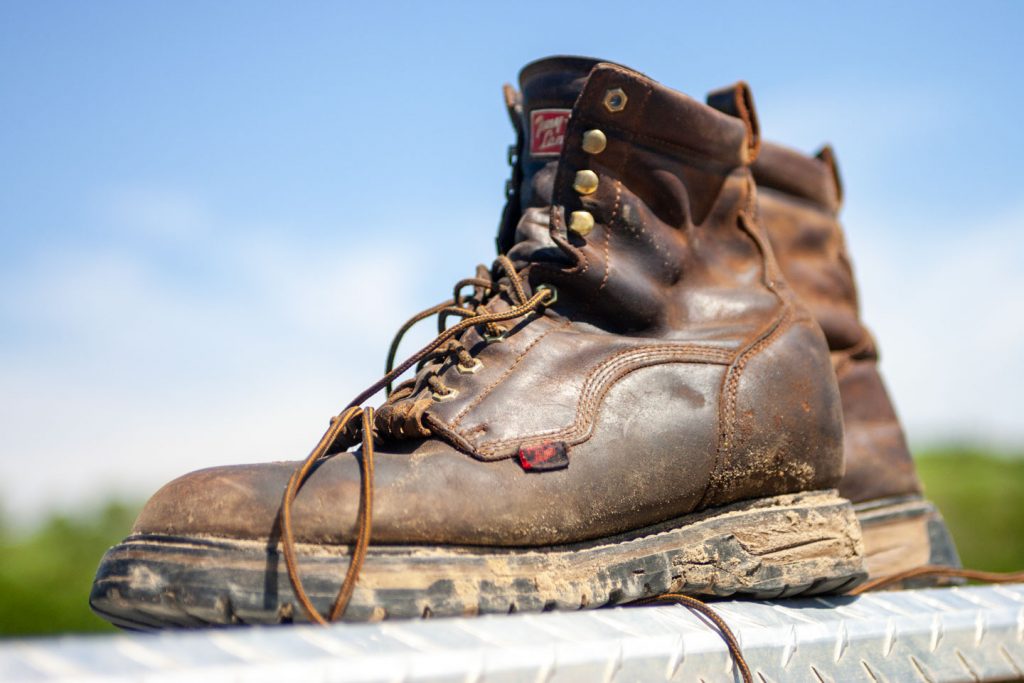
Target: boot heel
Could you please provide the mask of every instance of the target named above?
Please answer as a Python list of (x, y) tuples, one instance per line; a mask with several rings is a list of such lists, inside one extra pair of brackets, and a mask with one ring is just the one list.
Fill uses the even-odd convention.
[[(870, 577), (884, 576), (927, 565), (962, 567), (951, 535), (938, 509), (919, 495), (887, 498), (853, 505), (862, 529), (866, 563)], [(923, 587), (963, 582), (949, 577), (923, 577), (904, 581), (904, 588)]]

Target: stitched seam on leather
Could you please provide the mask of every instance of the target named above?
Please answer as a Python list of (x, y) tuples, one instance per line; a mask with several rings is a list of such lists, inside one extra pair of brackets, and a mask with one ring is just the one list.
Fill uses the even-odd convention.
[(587, 273), (590, 265), (590, 261), (583, 249), (577, 249), (582, 256), (582, 266), (580, 267), (579, 274), (581, 275)]
[[(645, 76), (609, 63), (605, 68), (629, 80), (642, 85), (645, 89), (645, 95), (641, 106), (646, 106), (647, 101), (657, 85), (657, 83)], [(715, 160), (708, 154), (675, 142), (652, 135), (632, 133), (634, 139), (644, 139), (670, 147), (710, 161)], [(621, 133), (626, 131), (622, 128), (606, 120), (595, 121), (600, 127), (612, 129)], [(581, 120), (592, 121), (589, 117), (580, 116)], [(740, 164), (724, 165), (729, 168), (734, 168)], [(746, 136), (744, 136), (743, 146), (746, 146)], [(641, 109), (641, 114), (645, 113)], [(696, 103), (698, 107), (701, 105)]]
[(472, 453), (472, 445), (470, 441), (456, 431), (447, 427), (442, 420), (426, 412), (424, 419), (435, 433), (457, 449), (465, 452)]
[[(602, 282), (598, 288), (598, 292), (604, 287), (609, 275), (610, 262), (608, 253), (613, 225), (615, 220), (619, 215), (621, 207), (622, 181), (617, 177), (615, 181), (616, 193), (611, 217), (607, 225), (609, 232), (605, 246), (606, 258), (606, 271)], [(623, 137), (627, 144), (622, 161), (619, 165), (619, 175), (629, 167), (629, 163), (634, 153), (635, 145), (631, 144), (633, 140), (634, 132), (623, 129), (618, 129), (623, 133)], [(637, 105), (639, 112), (638, 118), (642, 118), (646, 111), (647, 104), (653, 91), (653, 86), (649, 83), (645, 83), (646, 87), (641, 100)], [(585, 128), (586, 117), (581, 115), (580, 127)], [(629, 229), (631, 225), (621, 220), (622, 225)], [(645, 231), (640, 224), (640, 232)]]
[(466, 406), (458, 413), (450, 424), (451, 429), (456, 429), (465, 415), (480, 404), (489, 394), (511, 374), (529, 352), (545, 337), (552, 332), (562, 329), (568, 325), (568, 321), (565, 321), (560, 324), (548, 329), (527, 345), (510, 366), (496, 379), (476, 396), (473, 401)]
[(693, 345), (677, 345), (665, 344), (621, 351), (600, 364), (586, 379), (577, 404), (576, 418), (570, 426), (513, 438), (502, 439), (479, 445), (476, 450), (480, 455), (493, 457), (500, 450), (511, 445), (515, 446), (541, 438), (557, 438), (574, 443), (582, 442), (592, 429), (595, 422), (594, 415), (595, 410), (611, 387), (622, 377), (635, 369), (666, 363), (702, 363), (728, 365), (734, 358), (734, 351), (727, 349)]
[(610, 258), (610, 243), (613, 231), (612, 227), (618, 215), (621, 201), (621, 181), (615, 179), (615, 199), (609, 220), (606, 226), (605, 234), (604, 249), (605, 271), (601, 282), (598, 287), (598, 291), (603, 290), (609, 280), (611, 267)]
[(731, 450), (731, 441), (735, 434), (735, 415), (739, 381), (748, 361), (772, 342), (782, 330), (788, 328), (794, 313), (793, 306), (778, 292), (772, 275), (780, 273), (769, 246), (756, 233), (758, 209), (756, 198), (756, 187), (751, 173), (748, 169), (747, 181), (748, 191), (745, 206), (738, 212), (737, 223), (739, 229), (745, 232), (761, 253), (763, 270), (762, 283), (779, 301), (781, 312), (767, 327), (763, 329), (747, 347), (740, 352), (726, 374), (719, 406), (719, 441), (715, 456), (715, 461), (710, 471), (707, 488), (697, 508), (704, 506), (709, 496), (713, 494), (727, 453)]
[[(604, 120), (597, 120), (591, 117), (580, 116), (581, 124), (586, 123), (613, 131), (636, 142), (638, 141), (653, 146), (659, 146), (667, 147), (671, 151), (679, 152), (692, 159), (695, 157), (715, 168), (726, 171), (742, 166), (742, 163), (725, 163), (719, 162), (705, 152), (676, 143), (654, 136), (630, 130)], [(651, 90), (647, 92), (648, 96)]]
[(733, 436), (735, 435), (735, 417), (739, 383), (746, 366), (751, 359), (772, 343), (783, 332), (791, 328), (791, 309), (787, 306), (781, 316), (774, 321), (770, 331), (758, 341), (742, 352), (727, 373), (723, 399), (725, 403), (722, 412), (722, 429), (719, 453), (730, 449)]
[(576, 419), (570, 427), (535, 433), (529, 436), (497, 441), (481, 445), (478, 449), (481, 453), (493, 455), (497, 451), (510, 445), (517, 445), (543, 437), (558, 438), (575, 444), (587, 440), (596, 420), (593, 415), (606, 394), (617, 381), (634, 370), (664, 363), (712, 363), (725, 365), (729, 362), (726, 358), (717, 362), (704, 359), (675, 359), (667, 360), (656, 358), (649, 358), (646, 362), (642, 362), (632, 367), (628, 362), (624, 362), (613, 368), (608, 368), (607, 378), (602, 377), (597, 381), (598, 389), (585, 388), (585, 397), (581, 401), (577, 410), (578, 417), (581, 413), (586, 417)]
[[(649, 362), (640, 363), (632, 367), (627, 367), (623, 370), (617, 371), (611, 379), (605, 383), (600, 392), (588, 398), (585, 414), (590, 418), (584, 428), (576, 430), (579, 432), (573, 440), (574, 444), (589, 439), (597, 422), (597, 409), (613, 386), (626, 376), (637, 370), (662, 364), (679, 363), (700, 363), (705, 361), (696, 361), (689, 359), (674, 359), (667, 361), (652, 357)], [(733, 354), (726, 352), (725, 356), (731, 358)]]
[(610, 274), (610, 251), (611, 231), (610, 227), (605, 232), (605, 237), (603, 246), (605, 271), (597, 290), (599, 292), (604, 289), (607, 284)]

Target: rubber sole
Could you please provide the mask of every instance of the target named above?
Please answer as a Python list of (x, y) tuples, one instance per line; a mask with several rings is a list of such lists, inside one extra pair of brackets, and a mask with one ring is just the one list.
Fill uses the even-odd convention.
[[(853, 505), (862, 529), (868, 572), (872, 578), (891, 574), (925, 565), (962, 566), (953, 539), (938, 509), (920, 496), (912, 495), (882, 499)], [(950, 584), (958, 581), (949, 579), (917, 579), (903, 583), (900, 587), (911, 588)]]
[[(860, 530), (851, 504), (833, 491), (818, 491), (747, 501), (691, 515), (681, 519), (599, 541), (547, 548), (404, 547), (371, 545), (344, 621), (592, 608), (623, 603), (666, 592), (712, 597), (735, 596), (762, 599), (845, 591), (866, 578)], [(89, 602), (95, 612), (117, 625), (138, 629), (252, 623), (267, 624), (306, 620), (293, 595), (278, 546), (258, 541), (136, 534), (107, 552), (100, 565)], [(300, 572), (313, 603), (326, 612), (334, 598), (348, 563), (349, 547), (299, 545)]]

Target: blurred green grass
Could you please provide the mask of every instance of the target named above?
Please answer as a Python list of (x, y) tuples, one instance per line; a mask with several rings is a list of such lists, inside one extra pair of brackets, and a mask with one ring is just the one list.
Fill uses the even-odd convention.
[[(10, 636), (115, 630), (89, 611), (87, 599), (96, 565), (105, 550), (126, 536), (139, 506), (115, 501), (102, 507), (75, 514), (55, 514), (30, 533), (0, 527), (0, 635)], [(970, 447), (945, 447), (920, 450), (916, 459), (927, 496), (939, 506), (955, 538), (966, 567), (998, 571), (1024, 570), (1024, 505), (1019, 504), (1024, 485), (1024, 454), (997, 454)]]
[(138, 507), (120, 502), (111, 502), (97, 509), (84, 510), (79, 514), (53, 514), (30, 534), (0, 527), (0, 628), (0, 636), (31, 635), (76, 632), (113, 631), (117, 630), (90, 612), (88, 597), (94, 573), (103, 552), (126, 535), (134, 520)]
[(920, 451), (915, 459), (925, 490), (925, 495), (939, 507), (955, 540), (964, 567), (994, 571), (1024, 571), (1024, 506), (1020, 503), (1024, 490), (1024, 453), (1004, 453), (996, 454), (970, 447), (944, 447)]

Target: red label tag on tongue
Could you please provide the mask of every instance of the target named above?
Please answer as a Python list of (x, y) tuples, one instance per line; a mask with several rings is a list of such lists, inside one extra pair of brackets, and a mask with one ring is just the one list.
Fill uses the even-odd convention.
[(530, 156), (558, 156), (562, 150), (567, 124), (571, 113), (571, 109), (540, 109), (530, 112)]

